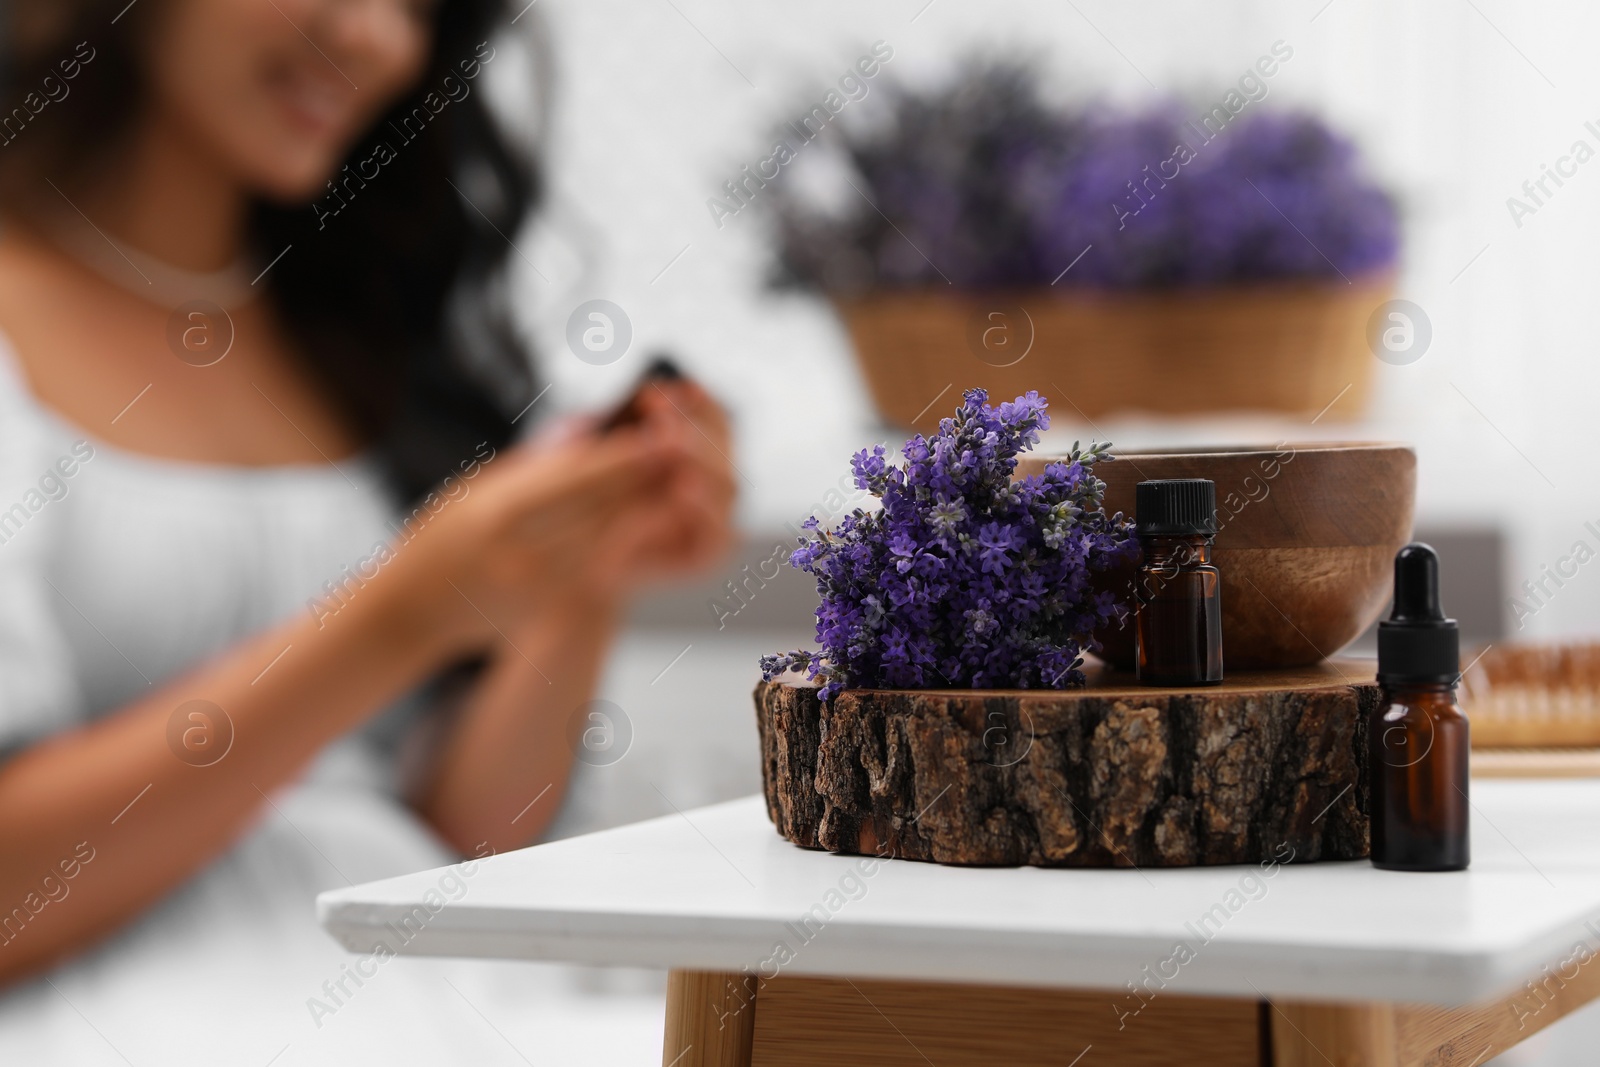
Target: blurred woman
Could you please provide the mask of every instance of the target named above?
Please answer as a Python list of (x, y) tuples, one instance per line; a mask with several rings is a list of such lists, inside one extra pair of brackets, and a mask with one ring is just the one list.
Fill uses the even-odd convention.
[[(81, 1003), (100, 982), (111, 1003), (153, 982), (165, 1000), (212, 996), (209, 1025), (243, 1045), (207, 1045), (198, 1062), (229, 1062), (284, 1043), (254, 1024), (237, 991), (215, 990), (216, 938), (235, 928), (282, 929), (249, 942), (261, 1011), (305, 1014), (317, 984), (284, 990), (294, 946), (315, 935), (310, 900), (315, 888), (527, 844), (556, 812), (572, 759), (567, 726), (589, 698), (624, 603), (646, 581), (703, 567), (726, 543), (731, 492), (723, 417), (702, 390), (681, 381), (644, 390), (633, 424), (515, 444), (537, 390), (506, 313), (502, 269), (537, 186), (485, 103), (503, 11), (494, 0), (14, 0), (4, 5), (0, 120), (0, 983), (40, 976), (0, 1011), (0, 1048), (43, 1016), (83, 1023), (136, 1062), (186, 1062), (172, 1019), (157, 1060), (118, 1046), (146, 1039)], [(46, 972), (114, 937), (68, 972)]]

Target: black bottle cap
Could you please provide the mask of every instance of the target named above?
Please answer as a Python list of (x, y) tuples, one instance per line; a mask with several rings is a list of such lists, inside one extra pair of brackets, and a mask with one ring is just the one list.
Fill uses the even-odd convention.
[(1136, 486), (1136, 533), (1140, 536), (1214, 536), (1216, 532), (1215, 485), (1210, 479), (1164, 479), (1141, 481)]
[(1394, 598), (1391, 616), (1378, 625), (1378, 681), (1387, 684), (1453, 684), (1459, 680), (1459, 633), (1456, 621), (1445, 617), (1440, 605), (1438, 554), (1428, 545), (1418, 542), (1403, 547), (1394, 558)]

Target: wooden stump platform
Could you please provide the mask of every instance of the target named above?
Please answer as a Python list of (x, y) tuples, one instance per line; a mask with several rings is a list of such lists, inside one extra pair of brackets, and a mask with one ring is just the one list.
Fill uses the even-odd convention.
[(755, 694), (768, 813), (780, 834), (801, 847), (962, 865), (1072, 867), (1152, 867), (1364, 858), (1368, 854), (1366, 722), (1379, 700), (1372, 661), (1334, 660), (1307, 667), (1231, 674), (1221, 686), (1189, 690), (1140, 687), (1128, 675), (1092, 670), (1087, 688), (1061, 691), (1009, 690), (844, 691), (825, 709), (809, 684), (762, 682)]

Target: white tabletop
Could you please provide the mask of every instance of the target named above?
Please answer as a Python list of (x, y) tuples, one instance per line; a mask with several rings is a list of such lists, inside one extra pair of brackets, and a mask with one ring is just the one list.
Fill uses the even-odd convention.
[(1367, 862), (1149, 870), (976, 869), (832, 855), (799, 849), (778, 837), (755, 797), (488, 858), (465, 870), (441, 869), (325, 893), (317, 901), (321, 922), (351, 951), (508, 958), (752, 972), (906, 978), (1105, 989), (1125, 993), (1129, 981), (1181, 993), (1456, 1004), (1504, 995), (1541, 968), (1572, 956), (1576, 944), (1600, 953), (1600, 782), (1479, 780), (1473, 783), (1472, 868), (1455, 874), (1408, 874), (1375, 870)]

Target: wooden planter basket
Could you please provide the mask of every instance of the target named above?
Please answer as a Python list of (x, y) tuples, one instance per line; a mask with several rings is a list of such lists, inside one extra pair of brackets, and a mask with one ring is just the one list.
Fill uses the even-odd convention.
[(1389, 278), (1358, 279), (1352, 284), (1290, 284), (1169, 292), (1090, 293), (1045, 289), (976, 293), (946, 288), (883, 292), (837, 301), (880, 415), (892, 424), (925, 428), (955, 406), (962, 389), (984, 386), (993, 399), (1010, 399), (1032, 388), (1090, 419), (1129, 409), (1166, 414), (1261, 409), (1310, 417), (1326, 408), (1329, 420), (1356, 416), (1365, 408), (1375, 359), (1366, 341), (1367, 320), (1392, 289)]

